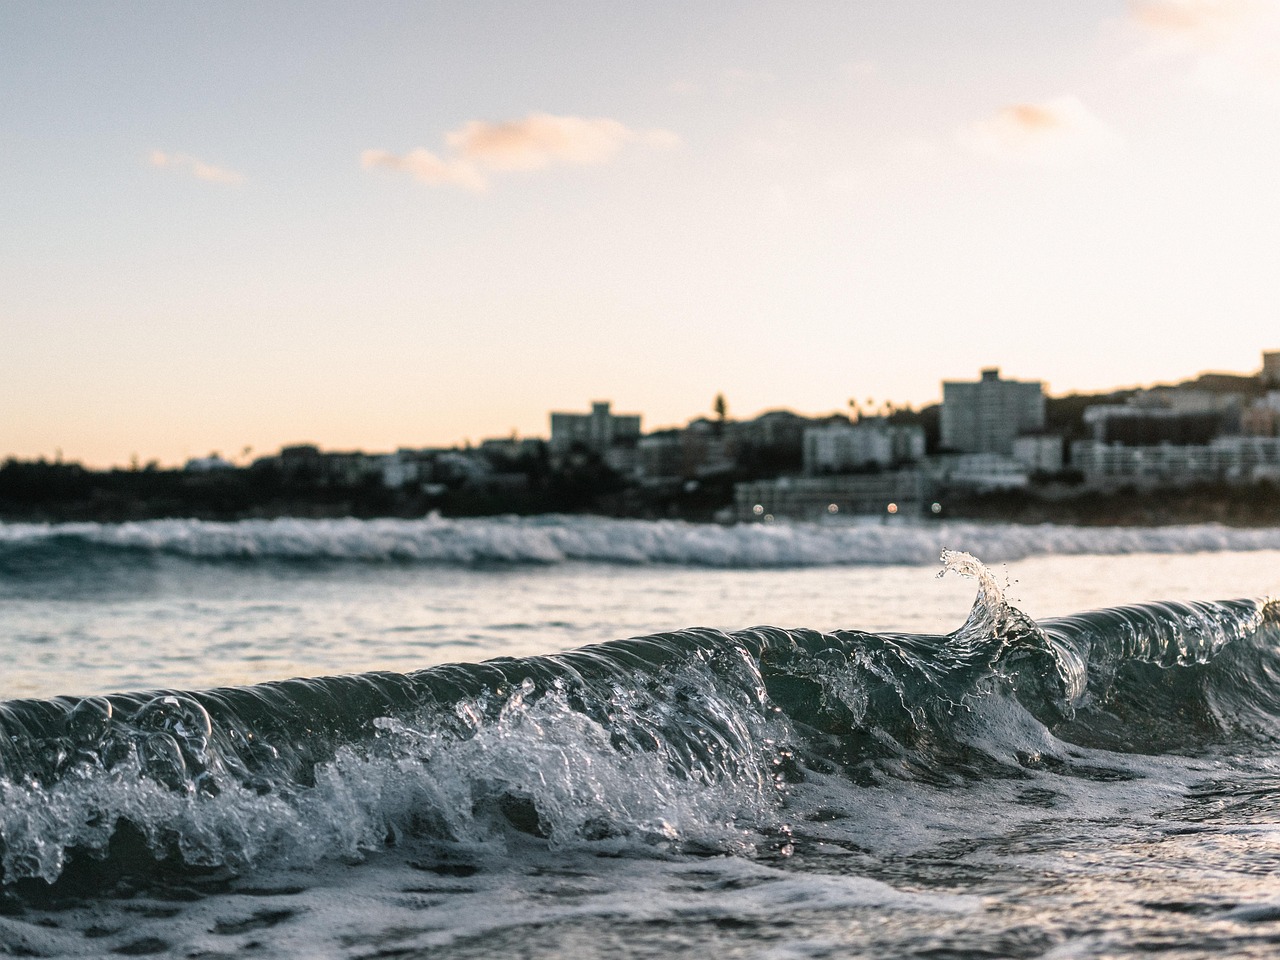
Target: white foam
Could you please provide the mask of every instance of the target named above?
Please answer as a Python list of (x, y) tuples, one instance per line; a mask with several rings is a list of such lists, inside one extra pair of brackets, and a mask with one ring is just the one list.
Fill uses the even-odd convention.
[[(310, 867), (325, 858), (357, 857), (383, 846), (388, 836), (423, 834), (457, 843), (501, 843), (510, 827), (496, 806), (506, 794), (529, 799), (536, 809), (539, 823), (552, 844), (573, 846), (593, 837), (611, 837), (619, 844), (660, 847), (692, 841), (723, 850), (749, 850), (755, 826), (769, 822), (781, 794), (769, 771), (772, 741), (763, 736), (767, 720), (722, 701), (736, 734), (738, 754), (715, 769), (694, 769), (685, 777), (670, 770), (676, 759), (666, 752), (620, 751), (611, 741), (611, 730), (569, 707), (564, 693), (553, 691), (531, 706), (523, 699), (534, 688), (530, 681), (513, 693), (496, 721), (485, 720), (476, 704), (463, 702), (456, 708), (471, 734), (462, 740), (423, 725), (386, 717), (374, 721), (377, 737), (360, 747), (340, 747), (333, 760), (317, 766), (313, 788), (282, 785), (265, 797), (228, 779), (215, 797), (170, 790), (145, 774), (139, 754), (109, 770), (83, 764), (52, 785), (0, 779), (0, 863), (7, 878), (39, 877), (52, 883), (62, 873), (70, 848), (104, 851), (117, 821), (133, 822), (157, 853), (164, 852), (169, 838), (176, 838), (185, 863), (242, 867), (270, 864)], [(609, 706), (614, 716), (630, 713), (629, 697), (621, 696)], [(655, 710), (647, 702), (637, 712)]]
[(932, 564), (943, 550), (958, 545), (992, 563), (1045, 555), (1175, 554), (1280, 549), (1280, 528), (1235, 528), (1212, 524), (1154, 527), (1087, 527), (972, 523), (953, 521), (909, 523), (788, 523), (724, 525), (564, 516), (446, 519), (435, 515), (418, 519), (283, 519), (228, 522), (176, 519), (114, 524), (0, 524), (0, 544), (18, 546), (63, 540), (114, 548), (143, 550), (212, 559), (261, 558), (420, 562), (455, 565), (484, 563), (551, 564), (573, 561), (620, 564), (652, 563), (724, 568), (854, 565)]

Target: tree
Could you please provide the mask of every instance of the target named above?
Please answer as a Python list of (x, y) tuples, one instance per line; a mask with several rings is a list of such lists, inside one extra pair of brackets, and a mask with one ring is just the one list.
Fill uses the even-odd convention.
[(713, 409), (717, 418), (715, 428), (715, 435), (718, 437), (723, 435), (725, 422), (727, 417), (727, 401), (722, 393), (717, 393), (713, 401)]

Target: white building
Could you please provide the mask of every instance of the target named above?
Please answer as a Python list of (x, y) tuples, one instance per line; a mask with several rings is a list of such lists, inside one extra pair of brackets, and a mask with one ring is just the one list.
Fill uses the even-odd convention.
[(384, 455), (379, 458), (382, 485), (389, 489), (399, 489), (417, 483), (423, 476), (421, 459), (410, 451), (402, 449), (394, 453)]
[(803, 467), (805, 475), (840, 473), (871, 466), (886, 467), (923, 460), (925, 452), (925, 435), (922, 427), (892, 425), (881, 419), (868, 419), (855, 424), (837, 423), (805, 429), (803, 436)]
[(940, 423), (942, 446), (959, 452), (1012, 454), (1014, 439), (1020, 435), (1042, 431), (1045, 425), (1045, 401), (1042, 382), (1006, 380), (1000, 378), (998, 368), (982, 369), (981, 380), (974, 382), (944, 381)]
[(1033, 473), (1051, 474), (1060, 472), (1064, 466), (1064, 445), (1062, 436), (1051, 434), (1017, 436), (1013, 442), (1012, 455), (1022, 466)]
[(1030, 482), (1028, 470), (1024, 464), (1010, 456), (993, 453), (976, 453), (937, 457), (931, 464), (939, 486), (947, 490), (983, 493), (1026, 488)]
[(1096, 487), (1134, 486), (1141, 487), (1176, 486), (1209, 481), (1248, 483), (1280, 477), (1280, 437), (1228, 436), (1216, 438), (1208, 444), (1190, 445), (1167, 444), (1136, 446), (1083, 441), (1072, 444), (1072, 464), (1084, 474), (1086, 483)]

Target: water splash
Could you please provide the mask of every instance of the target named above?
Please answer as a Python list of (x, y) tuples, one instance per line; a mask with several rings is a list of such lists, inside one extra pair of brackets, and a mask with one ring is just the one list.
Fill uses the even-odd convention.
[(975, 631), (988, 630), (997, 634), (1008, 622), (1012, 611), (1005, 601), (1004, 592), (996, 578), (984, 564), (970, 553), (953, 550), (943, 550), (940, 557), (943, 567), (935, 576), (940, 579), (950, 572), (975, 581), (979, 589), (966, 626), (959, 632), (966, 633), (970, 625)]

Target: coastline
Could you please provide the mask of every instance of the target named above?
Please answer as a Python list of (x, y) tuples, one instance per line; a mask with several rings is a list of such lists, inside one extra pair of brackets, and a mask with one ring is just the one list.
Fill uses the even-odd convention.
[[(0, 523), (128, 522), (161, 519), (224, 521), (279, 519), (412, 518), (437, 513), (446, 517), (525, 516), (575, 514), (648, 520), (673, 519), (706, 523), (729, 523), (725, 513), (732, 503), (732, 482), (706, 484), (696, 490), (657, 495), (637, 488), (585, 489), (568, 495), (562, 490), (508, 492), (460, 489), (437, 495), (390, 490), (374, 485), (297, 488), (253, 486), (239, 476), (194, 476), (175, 471), (154, 474), (122, 472), (89, 475), (94, 482), (73, 485), (43, 484), (22, 491), (0, 490)], [(1173, 488), (1090, 490), (1061, 486), (943, 497), (940, 518), (1022, 525), (1052, 524), (1087, 527), (1154, 527), (1207, 523), (1246, 528), (1280, 526), (1280, 486), (1268, 482), (1244, 486), (1217, 483)]]

